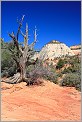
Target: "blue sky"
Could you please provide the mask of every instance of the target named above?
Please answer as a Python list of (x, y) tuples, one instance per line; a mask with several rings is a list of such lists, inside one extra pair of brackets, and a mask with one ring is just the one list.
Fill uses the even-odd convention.
[[(64, 43), (69, 46), (79, 44), (81, 43), (81, 3), (79, 0), (78, 2), (74, 1), (53, 1), (40, 2), (40, 1), (35, 2), (31, 1), (30, 2), (28, 1), (19, 1), (21, 2), (13, 1), (7, 2), (2, 1), (1, 4), (1, 26), (2, 24), (1, 31), (2, 32), (1, 35), (3, 37), (6, 42), (11, 40), (11, 38), (9, 37), (7, 32), (10, 32), (10, 34), (13, 30), (16, 34), (18, 25), (17, 22), (17, 16), (19, 20), (20, 18), (21, 20), (22, 15), (26, 15), (25, 16), (23, 24), (23, 33), (24, 31), (25, 24), (27, 21), (30, 31), (29, 29), (30, 38), (29, 42), (30, 44), (33, 40), (33, 31), (35, 26), (35, 24), (38, 30), (38, 42), (37, 42), (35, 47), (36, 49), (40, 49), (47, 43), (52, 40), (57, 40)], [(24, 39), (20, 36), (19, 38), (20, 42)]]

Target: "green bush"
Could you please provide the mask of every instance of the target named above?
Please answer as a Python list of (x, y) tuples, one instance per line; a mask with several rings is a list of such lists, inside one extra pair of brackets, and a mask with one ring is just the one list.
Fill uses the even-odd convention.
[(59, 59), (59, 60), (56, 66), (56, 69), (60, 69), (64, 66), (65, 62), (63, 59)]
[(71, 65), (73, 65), (77, 63), (80, 63), (80, 60), (78, 56), (72, 56), (72, 58), (71, 56), (69, 60)]
[(2, 73), (1, 71), (1, 77), (8, 77), (8, 73), (5, 69)]
[(45, 78), (45, 79), (50, 81), (56, 84), (57, 84), (57, 80), (58, 76), (57, 73), (53, 73), (49, 71), (49, 74), (44, 75), (43, 78)]
[(15, 61), (13, 60), (9, 50), (8, 49), (8, 45), (9, 47), (8, 43), (4, 43), (3, 41), (2, 45), (1, 49), (2, 47), (1, 52), (1, 75), (2, 77), (6, 76), (6, 77), (14, 75), (16, 73), (16, 69), (17, 67)]
[(76, 73), (80, 72), (81, 68), (81, 64), (80, 63), (77, 63), (73, 64), (73, 65), (69, 67), (64, 69), (62, 72), (63, 74), (72, 73)]
[(8, 70), (8, 77), (13, 76), (15, 73), (16, 75), (16, 67), (14, 65), (12, 68), (11, 66)]
[(70, 73), (66, 74), (66, 75), (61, 82), (61, 86), (68, 86), (66, 87), (70, 86), (68, 87), (74, 87), (79, 90), (81, 90), (81, 75), (74, 73), (76, 74), (72, 73)]
[(64, 74), (71, 73), (71, 72), (69, 68), (65, 68), (62, 72), (62, 74)]

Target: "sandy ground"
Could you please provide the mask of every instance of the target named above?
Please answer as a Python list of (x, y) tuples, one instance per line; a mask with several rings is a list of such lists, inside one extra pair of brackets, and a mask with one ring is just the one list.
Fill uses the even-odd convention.
[(76, 88), (65, 87), (61, 87), (48, 81), (44, 81), (44, 84), (41, 86), (33, 86), (27, 87), (25, 83), (16, 84), (14, 85), (10, 85), (6, 83), (1, 83), (1, 89), (2, 87), (1, 96), (2, 100), (1, 101), (1, 108), (2, 106), (1, 113), (1, 120), (4, 121), (19, 121), (36, 120), (80, 120), (81, 114), (81, 93), (76, 90), (74, 89)]

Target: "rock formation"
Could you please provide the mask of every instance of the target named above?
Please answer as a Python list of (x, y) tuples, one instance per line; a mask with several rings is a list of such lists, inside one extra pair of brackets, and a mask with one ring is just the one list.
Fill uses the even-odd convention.
[(51, 41), (43, 47), (39, 53), (37, 53), (37, 56), (36, 54), (34, 58), (38, 57), (40, 59), (45, 60), (50, 59), (48, 60), (53, 60), (58, 57), (62, 57), (65, 56), (63, 57), (67, 56), (71, 56), (75, 55), (73, 51), (67, 46), (65, 44), (55, 40)]

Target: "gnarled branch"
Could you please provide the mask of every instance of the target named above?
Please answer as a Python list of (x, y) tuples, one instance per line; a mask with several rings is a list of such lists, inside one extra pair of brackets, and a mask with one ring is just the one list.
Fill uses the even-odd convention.
[(33, 42), (29, 45), (30, 49), (33, 49), (34, 46), (37, 41), (37, 32), (36, 34), (37, 29), (35, 25), (34, 37), (34, 42)]
[(19, 23), (18, 31), (17, 32), (17, 37), (16, 35), (17, 39), (18, 40), (19, 33), (22, 26), (22, 21), (23, 23), (24, 17), (25, 16), (24, 14), (20, 22)]

